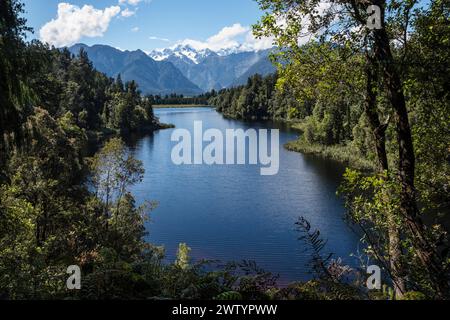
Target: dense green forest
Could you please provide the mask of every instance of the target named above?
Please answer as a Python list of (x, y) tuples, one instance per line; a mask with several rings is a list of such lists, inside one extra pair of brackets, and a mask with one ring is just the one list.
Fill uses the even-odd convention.
[(277, 74), (271, 75), (264, 77), (258, 74), (249, 78), (246, 85), (231, 88), (223, 89), (218, 92), (210, 92), (209, 104), (216, 107), (217, 111), (228, 117), (246, 120), (266, 120), (270, 119), (275, 120), (296, 121), (309, 115), (310, 111), (307, 105), (301, 104), (296, 98), (290, 87), (282, 84), (282, 88), (278, 88), (277, 85), (279, 78)]
[[(290, 148), (305, 152), (313, 150), (351, 162), (340, 191), (347, 204), (349, 218), (360, 226), (367, 244), (365, 253), (387, 272), (391, 286), (378, 291), (368, 291), (358, 270), (352, 270), (322, 252), (325, 242), (306, 220), (299, 219), (297, 226), (303, 240), (310, 245), (312, 266), (316, 272), (314, 279), (305, 283), (298, 282), (282, 288), (277, 287), (276, 277), (248, 261), (218, 265), (208, 261), (190, 261), (188, 245), (181, 243), (175, 263), (164, 263), (164, 249), (145, 242), (145, 222), (156, 203), (150, 202), (138, 207), (129, 188), (143, 179), (143, 164), (129, 154), (120, 136), (129, 132), (157, 130), (163, 126), (153, 114), (152, 104), (162, 104), (169, 99), (187, 99), (183, 97), (142, 97), (135, 82), (123, 83), (120, 78), (111, 79), (96, 71), (83, 51), (74, 57), (65, 50), (56, 50), (36, 41), (27, 42), (24, 35), (30, 31), (22, 17), (23, 5), (17, 0), (0, 1), (0, 299), (376, 299), (441, 299), (449, 297), (449, 268), (450, 262), (448, 236), (442, 223), (449, 213), (450, 167), (449, 56), (450, 52), (449, 1), (435, 0), (425, 9), (414, 9), (415, 2), (375, 1), (383, 10), (383, 29), (349, 34), (350, 27), (365, 25), (366, 9), (360, 2), (340, 1), (350, 12), (347, 28), (331, 27), (332, 20), (316, 15), (317, 1), (259, 0), (260, 7), (267, 13), (254, 28), (255, 35), (271, 35), (282, 50), (273, 58), (279, 69), (277, 75), (267, 77), (253, 76), (245, 86), (202, 95), (227, 116), (245, 119), (282, 119), (297, 123), (303, 134)], [(309, 29), (330, 27), (320, 38), (299, 46), (300, 17), (306, 13), (312, 22)], [(67, 268), (70, 264), (80, 266), (83, 274), (81, 290), (70, 291), (66, 288)], [(90, 140), (100, 144), (95, 156), (90, 157), (86, 147)], [(286, 16), (285, 26), (281, 27), (274, 18)]]
[(202, 94), (197, 96), (191, 97), (187, 97), (181, 94), (174, 93), (169, 95), (162, 96), (156, 95), (148, 95), (147, 97), (152, 105), (156, 106), (157, 105), (207, 105), (210, 98), (216, 94), (214, 90), (213, 92)]

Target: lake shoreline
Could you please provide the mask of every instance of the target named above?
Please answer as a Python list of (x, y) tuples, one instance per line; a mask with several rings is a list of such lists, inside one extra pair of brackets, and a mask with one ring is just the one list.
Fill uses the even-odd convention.
[(179, 109), (188, 108), (216, 108), (213, 106), (209, 105), (205, 105), (187, 104), (178, 104), (180, 105), (175, 104), (171, 104), (169, 105), (153, 105), (152, 107), (155, 109), (161, 109), (165, 108), (170, 109), (174, 109), (181, 108)]
[[(290, 141), (284, 144), (284, 148), (290, 151), (300, 153), (306, 155), (312, 155), (324, 159), (336, 161), (344, 165), (367, 172), (371, 172), (375, 170), (374, 164), (369, 160), (357, 154), (356, 150), (350, 146), (338, 145), (327, 146), (318, 144), (313, 144), (306, 141), (303, 136), (305, 130), (303, 122), (298, 120), (289, 120), (281, 118), (279, 119), (259, 119), (265, 121), (278, 121), (286, 125), (299, 133), (299, 137), (295, 140)], [(239, 120), (251, 123), (260, 120), (252, 119), (243, 120), (228, 114), (218, 112), (228, 119)]]
[(285, 144), (284, 146), (287, 150), (303, 154), (317, 156), (326, 159), (334, 160), (344, 165), (357, 169), (370, 172), (374, 170), (374, 166), (372, 162), (360, 156), (355, 153), (351, 146), (325, 146), (317, 144), (313, 144), (306, 142), (301, 136), (297, 140), (291, 141)]
[(142, 137), (163, 130), (172, 129), (176, 127), (172, 124), (159, 122), (155, 124), (150, 126), (142, 127), (138, 130), (130, 132), (120, 132), (119, 130), (115, 130), (106, 128), (96, 131), (91, 130), (86, 132), (87, 137), (86, 154), (92, 157), (102, 146), (107, 141), (115, 137), (119, 137), (122, 138), (131, 135), (136, 135)]

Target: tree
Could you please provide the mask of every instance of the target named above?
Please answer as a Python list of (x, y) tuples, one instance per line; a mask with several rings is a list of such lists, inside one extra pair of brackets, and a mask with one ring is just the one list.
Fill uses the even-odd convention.
[(126, 193), (129, 187), (139, 182), (143, 179), (144, 170), (141, 162), (137, 160), (126, 152), (126, 147), (120, 138), (111, 138), (105, 145), (94, 157), (91, 166), (94, 175), (92, 179), (98, 197), (104, 201), (104, 212), (106, 216), (111, 216), (111, 204), (115, 201), (118, 210), (121, 204), (122, 198)]
[(180, 243), (179, 246), (177, 254), (177, 258), (175, 264), (177, 267), (183, 270), (187, 270), (189, 267), (190, 259), (189, 254), (191, 250), (185, 243)]

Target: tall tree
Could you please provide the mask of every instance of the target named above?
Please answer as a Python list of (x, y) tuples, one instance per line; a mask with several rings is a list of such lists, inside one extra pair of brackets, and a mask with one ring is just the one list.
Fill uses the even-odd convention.
[(7, 135), (11, 134), (20, 135), (20, 128), (23, 121), (21, 114), (23, 109), (24, 95), (23, 87), (26, 74), (24, 68), (25, 64), (24, 49), (25, 44), (22, 39), (26, 32), (31, 30), (26, 25), (26, 19), (19, 17), (23, 12), (23, 6), (19, 1), (13, 0), (6, 0), (0, 2), (0, 101), (0, 152), (4, 152)]

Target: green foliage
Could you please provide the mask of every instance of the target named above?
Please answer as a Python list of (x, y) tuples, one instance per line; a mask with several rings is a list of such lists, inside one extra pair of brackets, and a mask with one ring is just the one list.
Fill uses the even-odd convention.
[(180, 243), (179, 246), (177, 254), (177, 258), (174, 265), (182, 270), (186, 270), (189, 268), (189, 264), (190, 260), (189, 254), (191, 250), (185, 243)]
[[(347, 169), (344, 175), (344, 181), (338, 191), (344, 198), (351, 220), (357, 223), (363, 232), (362, 241), (366, 244), (365, 253), (378, 262), (391, 273), (390, 264), (389, 238), (393, 228), (402, 229), (402, 237), (400, 244), (403, 254), (401, 258), (402, 263), (409, 271), (409, 285), (421, 291), (424, 295), (432, 296), (431, 283), (430, 275), (421, 267), (416, 253), (412, 247), (416, 240), (413, 233), (402, 226), (406, 225), (405, 217), (397, 214), (401, 203), (400, 190), (401, 185), (398, 181), (396, 176), (390, 176), (386, 173), (379, 175), (366, 175), (354, 170)], [(441, 227), (437, 226), (424, 235), (431, 243), (438, 243), (445, 235)]]
[(242, 296), (239, 292), (233, 291), (228, 291), (230, 292), (226, 292), (222, 293), (214, 298), (214, 300), (229, 301), (238, 301), (242, 300)]
[(427, 299), (425, 295), (424, 294), (420, 292), (411, 291), (404, 294), (406, 295), (403, 296), (403, 300), (416, 300), (414, 301), (421, 300), (425, 300)]
[(409, 50), (405, 54), (411, 65), (405, 79), (406, 88), (411, 99), (413, 126), (413, 134), (417, 158), (417, 187), (420, 191), (420, 199), (428, 210), (437, 210), (442, 217), (450, 212), (450, 200), (449, 196), (450, 184), (450, 134), (449, 91), (447, 87), (450, 80), (449, 72), (450, 68), (448, 61), (450, 61), (449, 18), (450, 4), (446, 1), (433, 1), (430, 8), (419, 13), (414, 25), (416, 31), (411, 37)]
[[(159, 122), (155, 119), (150, 99), (141, 96), (137, 88), (137, 84), (133, 81), (131, 81), (122, 89), (122, 85), (116, 83), (112, 92), (110, 92), (110, 99), (104, 105), (102, 116), (104, 123), (110, 128), (125, 133), (140, 131), (150, 131), (159, 127)], [(121, 80), (117, 78), (116, 82)]]
[(294, 99), (291, 99), (287, 92), (278, 93), (275, 89), (277, 75), (271, 75), (264, 78), (257, 74), (249, 78), (247, 85), (221, 90), (217, 94), (209, 93), (210, 97), (209, 104), (217, 107), (217, 110), (228, 117), (247, 120), (278, 119), (286, 119), (290, 116), (296, 115), (295, 109), (296, 103)]
[[(16, 0), (6, 0), (1, 2), (0, 7), (0, 107), (0, 152), (4, 152), (5, 146), (13, 140), (17, 141), (20, 137), (21, 129), (21, 125), (24, 120), (23, 114), (27, 111), (24, 104), (29, 98), (26, 85), (28, 79), (26, 59), (26, 55), (23, 49), (26, 46), (22, 39), (26, 32), (30, 30), (26, 25), (26, 20), (19, 16), (24, 12), (22, 3)], [(11, 138), (7, 137), (8, 134), (14, 134)]]
[(275, 296), (275, 299), (290, 300), (307, 300), (305, 301), (314, 300), (359, 300), (364, 299), (364, 295), (355, 288), (350, 285), (342, 283), (330, 282), (319, 280), (311, 280), (303, 283), (295, 283), (291, 284), (286, 288), (281, 289)]
[(317, 143), (311, 143), (307, 142), (303, 134), (298, 140), (286, 143), (285, 148), (291, 151), (301, 152), (301, 153), (314, 155), (331, 159), (346, 164), (351, 167), (360, 169), (366, 171), (374, 170), (375, 166), (373, 162), (367, 159), (361, 154), (359, 150), (352, 145), (336, 145), (328, 146)]
[(172, 106), (187, 105), (191, 106), (200, 105), (205, 106), (203, 105), (208, 105), (208, 100), (212, 97), (216, 95), (216, 91), (212, 90), (211, 92), (202, 94), (192, 97), (187, 97), (181, 94), (174, 93), (169, 95), (162, 96), (158, 95), (150, 95), (147, 97), (152, 105), (167, 106)]
[(0, 239), (3, 244), (0, 253), (0, 267), (2, 271), (0, 279), (0, 290), (6, 298), (19, 299), (38, 297), (45, 298), (56, 298), (61, 294), (64, 287), (65, 269), (64, 262), (69, 263), (82, 247), (74, 246), (84, 234), (73, 234), (75, 228), (85, 221), (79, 212), (83, 210), (82, 199), (88, 195), (82, 184), (84, 174), (79, 152), (81, 141), (72, 138), (75, 131), (70, 122), (70, 117), (65, 117), (59, 124), (45, 110), (36, 108), (34, 115), (29, 118), (28, 127), (33, 128), (29, 133), (31, 141), (24, 150), (15, 152), (12, 156), (8, 168), (10, 183), (2, 185), (0, 195), (0, 219), (3, 226)]
[(93, 172), (92, 181), (97, 196), (104, 201), (108, 210), (111, 202), (116, 200), (119, 202), (124, 195), (128, 187), (142, 181), (144, 172), (142, 162), (135, 159), (131, 155), (126, 153), (126, 146), (120, 138), (111, 138), (104, 146), (93, 158), (91, 164), (91, 171)]
[[(399, 184), (394, 177), (387, 177), (386, 174), (373, 176), (364, 176), (361, 172), (348, 169), (344, 175), (344, 182), (340, 188), (339, 192), (345, 195), (346, 199), (346, 203), (349, 208), (352, 218), (357, 222), (362, 222), (365, 220), (377, 227), (381, 229), (387, 229), (389, 221), (388, 217), (399, 211)], [(377, 230), (376, 234), (382, 234), (381, 230)], [(400, 220), (395, 223), (400, 224)]]

